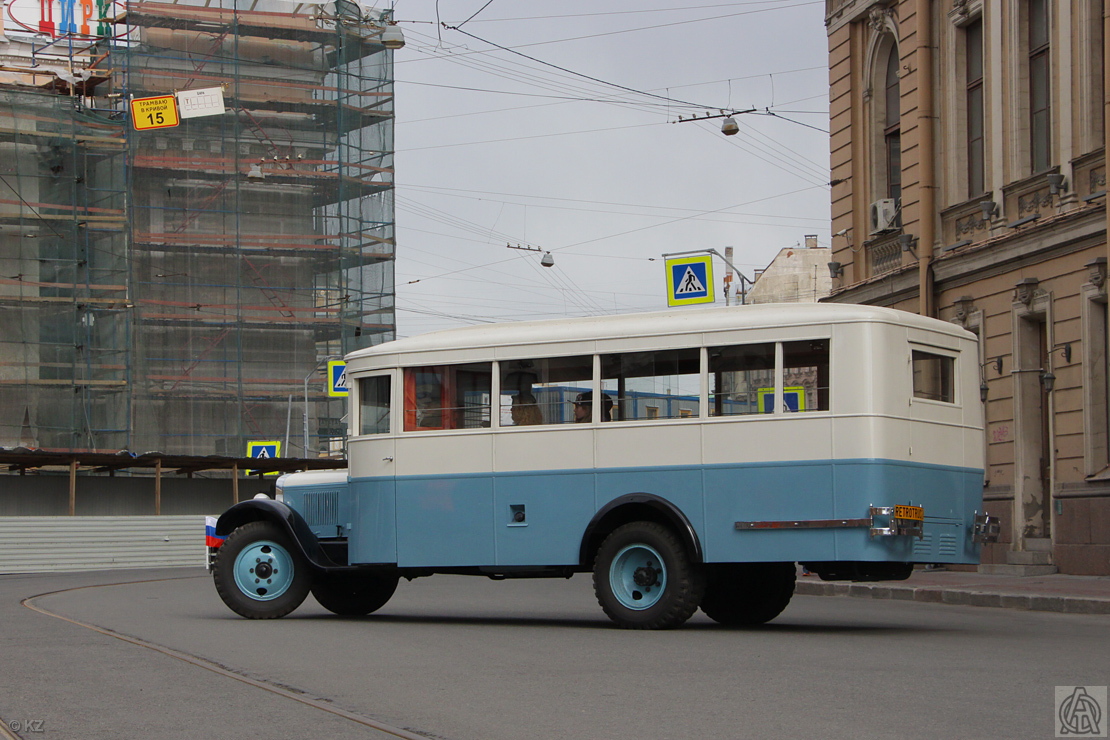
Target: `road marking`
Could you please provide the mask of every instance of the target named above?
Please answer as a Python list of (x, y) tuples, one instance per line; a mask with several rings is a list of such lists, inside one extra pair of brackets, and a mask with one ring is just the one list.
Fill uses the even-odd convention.
[(23, 599), (20, 604), (41, 614), (61, 620), (128, 643), (154, 651), (189, 664), (273, 694), (404, 740), (428, 740), (429, 736), (415, 733), (364, 717), (321, 701), (302, 696), (294, 691), (244, 676), (210, 661), (134, 637), (121, 634), (109, 629), (86, 623), (54, 613), (34, 603), (34, 599), (86, 589), (208, 577), (207, 575), (176, 577), (82, 586), (39, 594)]

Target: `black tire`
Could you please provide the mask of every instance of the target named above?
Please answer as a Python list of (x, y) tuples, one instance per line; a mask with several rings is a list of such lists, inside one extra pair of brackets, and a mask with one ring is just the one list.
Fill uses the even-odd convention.
[(223, 601), (231, 610), (244, 617), (252, 619), (271, 619), (283, 617), (297, 608), (308, 595), (312, 579), (307, 562), (300, 551), (281, 527), (270, 522), (256, 521), (240, 526), (231, 533), (217, 552), (213, 573), (216, 590)]
[(597, 550), (593, 574), (595, 594), (606, 615), (620, 627), (631, 629), (667, 629), (680, 626), (696, 611), (705, 587), (704, 573), (700, 565), (691, 562), (685, 547), (671, 529), (653, 522), (638, 521), (626, 524), (613, 531)]
[(707, 567), (707, 585), (701, 604), (702, 611), (716, 622), (731, 626), (747, 626), (764, 624), (778, 616), (788, 605), (794, 592), (796, 576), (795, 563), (753, 563), (741, 564), (712, 565)]
[(311, 593), (324, 608), (338, 615), (345, 616), (361, 616), (369, 614), (379, 609), (387, 603), (395, 592), (399, 580), (396, 574), (374, 574), (344, 576), (315, 582), (312, 586)]

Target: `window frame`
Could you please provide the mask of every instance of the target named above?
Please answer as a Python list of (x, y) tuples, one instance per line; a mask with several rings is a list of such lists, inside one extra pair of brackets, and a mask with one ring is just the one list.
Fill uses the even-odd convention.
[[(494, 427), (493, 412), (495, 396), (497, 389), (495, 382), (496, 362), (489, 360), (405, 366), (401, 368), (400, 406), (402, 419), (401, 431), (405, 433), (424, 432), (448, 432), (481, 430)], [(459, 399), (458, 372), (460, 368), (471, 368), (477, 366), (483, 366), (489, 369), (489, 387), (482, 392), (489, 394), (489, 401), (484, 407), (479, 403), (478, 410), (484, 408), (489, 419), (487, 425), (469, 426), (465, 424), (466, 405), (455, 405)], [(430, 371), (436, 372), (439, 389), (439, 405), (428, 408), (440, 411), (441, 424), (429, 426), (420, 424), (418, 400), (418, 373)]]
[(884, 67), (883, 80), (884, 101), (881, 124), (883, 143), (883, 162), (886, 198), (894, 199), (899, 206), (901, 201), (901, 114), (900, 107), (901, 99), (900, 78), (898, 74), (900, 57), (897, 41), (894, 40), (887, 52), (886, 63)]
[[(909, 365), (910, 385), (910, 400), (911, 404), (923, 403), (951, 408), (958, 408), (962, 406), (961, 391), (958, 383), (960, 354), (943, 348), (911, 342), (910, 347)], [(915, 357), (918, 353), (941, 359), (948, 360), (948, 380), (951, 398), (947, 400), (943, 398), (933, 398), (917, 394), (917, 374), (915, 370)]]
[[(353, 437), (369, 437), (395, 434), (394, 422), (396, 401), (394, 392), (396, 387), (395, 377), (396, 373), (389, 371), (387, 372), (375, 372), (365, 375), (361, 375), (354, 379), (355, 392), (349, 395), (351, 402), (348, 412), (355, 411), (353, 422), (347, 429), (357, 429), (357, 433), (349, 435)], [(377, 432), (367, 432), (363, 430), (364, 416), (364, 410), (368, 407), (364, 406), (364, 382), (385, 377), (388, 382), (388, 408), (386, 430)]]
[(981, 15), (968, 23), (963, 29), (964, 49), (965, 105), (966, 184), (968, 197), (972, 198), (986, 193), (986, 153), (985, 140), (986, 136), (984, 26)]
[[(1049, 171), (1052, 166), (1052, 105), (1051, 2), (1047, 0), (1026, 0), (1026, 73), (1028, 84), (1029, 165), (1031, 175)], [(1034, 18), (1035, 12), (1039, 13), (1041, 17)], [(1043, 39), (1037, 34), (1043, 30)], [(1044, 99), (1038, 102), (1038, 96)]]

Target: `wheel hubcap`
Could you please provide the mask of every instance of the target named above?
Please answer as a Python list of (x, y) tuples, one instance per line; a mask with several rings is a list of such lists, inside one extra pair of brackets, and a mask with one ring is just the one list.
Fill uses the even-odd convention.
[(261, 540), (246, 546), (236, 558), (233, 568), (235, 582), (240, 591), (253, 600), (268, 601), (277, 598), (287, 591), (292, 583), (294, 575), (293, 559), (285, 548), (271, 541)]
[(661, 556), (654, 548), (644, 544), (634, 544), (621, 549), (614, 559), (610, 568), (609, 579), (613, 594), (621, 605), (631, 610), (642, 610), (650, 608), (660, 601), (666, 587), (666, 569)]

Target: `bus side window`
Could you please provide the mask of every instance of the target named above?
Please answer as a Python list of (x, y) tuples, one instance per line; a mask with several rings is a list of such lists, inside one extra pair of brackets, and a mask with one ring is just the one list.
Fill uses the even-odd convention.
[[(784, 374), (785, 387), (784, 397), (787, 410), (806, 411), (820, 411), (829, 410), (829, 369), (830, 343), (827, 339), (783, 342)], [(797, 400), (793, 403), (785, 396), (792, 391)]]
[(446, 365), (404, 369), (404, 431), (444, 429), (470, 429), (490, 426), (490, 396), (492, 389), (492, 363), (474, 363), (463, 365)]
[(708, 348), (710, 409), (710, 416), (724, 416), (754, 414), (772, 411), (763, 405), (759, 402), (765, 399), (769, 387), (772, 401), (775, 372), (775, 343), (760, 344), (713, 347)]
[(700, 350), (696, 348), (663, 350), (605, 355), (601, 356), (602, 380), (602, 393), (616, 397), (612, 417), (614, 421), (623, 420), (695, 418), (700, 416)]
[(359, 379), (359, 431), (360, 435), (379, 434), (387, 434), (390, 430), (390, 376), (384, 375)]
[(589, 355), (502, 361), (500, 365), (501, 378), (500, 421), (501, 427), (572, 423), (576, 421), (573, 409), (573, 402), (579, 394), (592, 390), (593, 358)]

